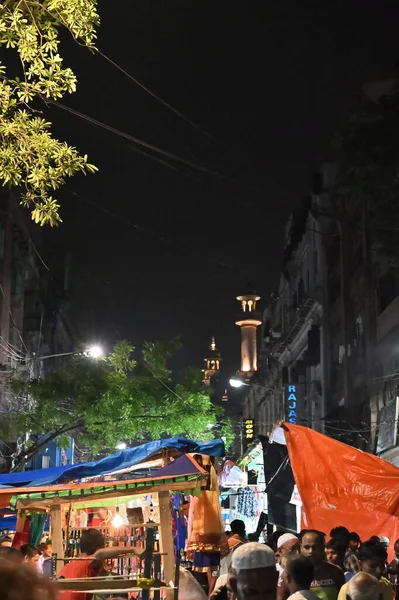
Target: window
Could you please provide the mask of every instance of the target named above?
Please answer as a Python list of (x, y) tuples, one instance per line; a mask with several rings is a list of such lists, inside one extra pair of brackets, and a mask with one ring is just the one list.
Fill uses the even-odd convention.
[(42, 467), (43, 469), (51, 467), (50, 466), (50, 456), (46, 455), (42, 456)]

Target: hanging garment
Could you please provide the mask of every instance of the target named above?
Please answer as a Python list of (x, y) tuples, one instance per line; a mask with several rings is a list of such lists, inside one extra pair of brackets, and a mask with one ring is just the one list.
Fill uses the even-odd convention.
[(192, 497), (190, 505), (188, 535), (187, 551), (194, 553), (193, 563), (196, 570), (207, 570), (219, 566), (220, 562), (221, 553), (228, 553), (228, 548), (220, 509), (218, 482), (216, 472), (208, 456), (203, 459), (208, 459), (206, 467), (209, 473), (209, 485), (207, 490), (201, 490), (199, 497)]
[(241, 514), (248, 517), (256, 517), (257, 513), (257, 506), (255, 490), (252, 488), (239, 488), (237, 491), (237, 511)]
[(40, 543), (43, 536), (45, 523), (47, 518), (46, 513), (33, 513), (30, 518), (29, 543), (34, 546), (38, 546)]
[(186, 519), (184, 516), (181, 504), (181, 494), (173, 494), (173, 509), (172, 513), (173, 527), (173, 531), (175, 547), (178, 553), (185, 548), (186, 536), (187, 529), (186, 524)]

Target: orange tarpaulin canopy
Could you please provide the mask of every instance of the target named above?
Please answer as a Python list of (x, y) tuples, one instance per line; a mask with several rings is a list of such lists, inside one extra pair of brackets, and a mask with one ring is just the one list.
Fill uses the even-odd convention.
[(362, 540), (366, 540), (373, 535), (386, 536), (390, 539), (392, 545), (399, 537), (399, 476), (399, 469), (387, 462), (373, 455), (359, 450), (305, 427), (283, 423), (285, 436), (295, 481), (303, 504), (302, 527), (308, 529), (313, 528), (324, 532), (328, 535), (332, 528), (341, 525), (359, 534)]

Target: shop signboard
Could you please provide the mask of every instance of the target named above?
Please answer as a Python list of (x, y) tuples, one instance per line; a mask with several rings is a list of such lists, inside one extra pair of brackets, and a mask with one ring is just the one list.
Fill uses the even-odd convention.
[(399, 399), (397, 396), (396, 399), (388, 405), (382, 408), (380, 415), (380, 424), (378, 434), (377, 453), (380, 453), (395, 447), (397, 443), (398, 417), (399, 413)]
[(304, 384), (300, 383), (289, 383), (286, 386), (285, 396), (286, 398), (285, 406), (286, 404), (286, 419), (288, 423), (295, 424), (304, 420), (305, 405), (304, 400), (305, 392), (304, 388)]
[(245, 453), (247, 449), (253, 442), (255, 438), (254, 428), (255, 424), (255, 423), (254, 419), (244, 419), (243, 422), (243, 432), (242, 436), (243, 444), (243, 449)]

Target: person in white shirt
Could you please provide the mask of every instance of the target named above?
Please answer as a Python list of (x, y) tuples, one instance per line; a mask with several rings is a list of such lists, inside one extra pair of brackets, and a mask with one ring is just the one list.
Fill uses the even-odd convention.
[(317, 596), (310, 590), (310, 587), (314, 578), (314, 566), (310, 559), (304, 556), (294, 556), (287, 559), (284, 575), (285, 583), (288, 588), (290, 593), (289, 600), (318, 600)]

